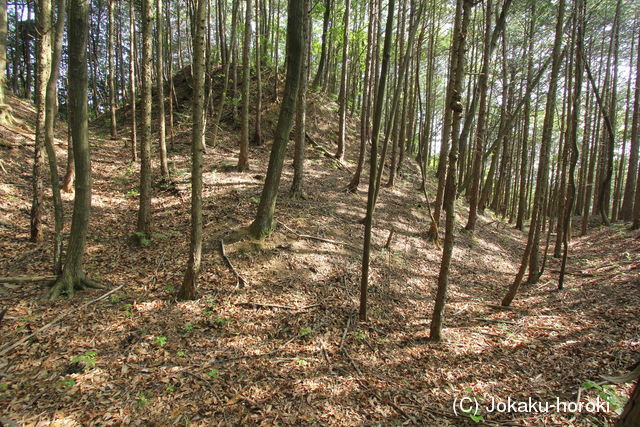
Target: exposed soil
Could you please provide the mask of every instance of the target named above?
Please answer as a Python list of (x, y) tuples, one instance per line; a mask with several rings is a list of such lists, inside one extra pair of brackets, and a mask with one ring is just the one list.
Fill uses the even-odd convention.
[[(584, 381), (625, 372), (637, 361), (640, 348), (640, 236), (621, 225), (590, 229), (586, 236), (573, 238), (565, 291), (556, 291), (559, 262), (551, 260), (539, 285), (524, 287), (510, 310), (496, 309), (517, 268), (526, 236), (497, 218), (481, 216), (475, 236), (457, 231), (443, 343), (426, 341), (439, 266), (440, 251), (424, 238), (429, 222), (413, 159), (407, 159), (395, 188), (381, 190), (374, 227), (369, 322), (357, 322), (363, 226), (357, 222), (363, 217), (366, 200), (366, 175), (356, 195), (343, 192), (355, 167), (358, 143), (357, 120), (350, 121), (347, 158), (344, 167), (308, 146), (305, 182), (306, 201), (287, 198), (293, 170), (287, 159), (277, 209), (278, 226), (266, 242), (232, 240), (237, 231), (250, 224), (260, 195), (271, 145), (250, 148), (251, 172), (235, 173), (239, 133), (228, 122), (206, 157), (204, 194), (205, 240), (202, 272), (196, 302), (174, 302), (188, 254), (190, 193), (189, 124), (185, 113), (170, 151), (173, 184), (154, 185), (153, 236), (148, 246), (139, 249), (132, 240), (137, 207), (138, 165), (129, 161), (128, 128), (121, 128), (121, 140), (111, 141), (100, 118), (91, 130), (93, 173), (93, 209), (85, 262), (88, 276), (110, 288), (124, 285), (118, 292), (75, 313), (0, 358), (0, 414), (21, 424), (228, 424), (381, 424), (406, 423), (436, 425), (473, 423), (468, 415), (453, 412), (454, 399), (469, 396), (500, 400), (574, 401)], [(53, 221), (49, 194), (45, 206), (45, 244), (28, 242), (33, 137), (2, 128), (0, 203), (0, 275), (49, 274)], [(63, 313), (103, 294), (106, 290), (90, 290), (52, 303), (42, 298), (47, 289), (38, 284), (0, 285), (0, 311), (7, 310), (0, 324), (0, 349), (38, 329)], [(485, 422), (521, 425), (606, 423), (617, 417), (612, 407), (609, 413), (482, 413)], [(309, 108), (310, 137), (333, 152), (338, 108), (330, 99), (314, 98)], [(220, 257), (220, 240), (224, 241), (227, 256), (247, 283), (243, 288)], [(277, 105), (267, 103), (263, 127), (268, 138), (277, 117)], [(57, 150), (62, 174), (66, 150), (66, 130), (61, 127)], [(33, 110), (26, 103), (13, 100), (23, 121), (32, 121)], [(612, 387), (607, 396), (628, 396), (630, 384)], [(73, 195), (64, 195), (68, 232)], [(294, 232), (345, 243), (335, 244), (297, 237)], [(467, 207), (458, 202), (458, 223), (463, 225)], [(595, 398), (595, 390), (581, 390), (582, 402)], [(389, 249), (384, 248), (391, 228), (396, 230)]]

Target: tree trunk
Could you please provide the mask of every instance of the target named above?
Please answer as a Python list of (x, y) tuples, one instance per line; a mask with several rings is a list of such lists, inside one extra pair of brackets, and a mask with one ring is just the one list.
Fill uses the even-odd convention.
[[(538, 248), (541, 228), (539, 220), (544, 213), (544, 195), (548, 186), (548, 169), (550, 144), (552, 133), (556, 99), (557, 83), (561, 62), (561, 46), (562, 42), (565, 7), (565, 0), (559, 0), (555, 31), (555, 36), (552, 57), (552, 65), (544, 119), (536, 188), (533, 205), (533, 212), (527, 242), (520, 267), (501, 304), (508, 307), (513, 300), (521, 284), (533, 251)], [(531, 269), (530, 276), (539, 274), (537, 269)]]
[(339, 121), (338, 132), (337, 151), (334, 157), (340, 162), (344, 159), (346, 131), (347, 86), (348, 64), (349, 25), (349, 14), (350, 0), (345, 0), (345, 9), (343, 19), (343, 27), (342, 66), (340, 82), (339, 99)]
[(152, 0), (143, 0), (142, 21), (142, 80), (142, 126), (140, 156), (141, 160), (140, 173), (139, 206), (137, 222), (136, 235), (140, 244), (144, 241), (150, 239), (151, 217), (151, 198), (152, 172), (151, 149), (151, 126), (152, 104), (152, 43), (151, 39), (152, 17)]
[(76, 175), (75, 184), (75, 194), (71, 227), (65, 263), (62, 274), (57, 280), (49, 293), (51, 299), (63, 294), (71, 295), (77, 290), (94, 284), (85, 277), (83, 270), (83, 261), (87, 231), (89, 223), (91, 200), (91, 172), (88, 136), (87, 91), (88, 86), (87, 69), (87, 51), (89, 0), (71, 0), (69, 6), (69, 19), (68, 32), (69, 48), (69, 106), (71, 113), (71, 127)]
[(254, 238), (262, 239), (271, 233), (278, 190), (284, 159), (295, 112), (296, 97), (300, 81), (300, 70), (302, 66), (303, 32), (303, 7), (302, 2), (295, 0), (289, 0), (288, 5), (287, 30), (287, 73), (284, 92), (277, 124), (274, 135), (274, 140), (264, 185), (256, 217), (250, 227), (250, 233)]
[(371, 138), (370, 168), (367, 207), (367, 211), (365, 219), (365, 226), (360, 291), (359, 319), (362, 321), (367, 321), (367, 300), (371, 244), (371, 236), (373, 221), (373, 214), (375, 202), (377, 181), (377, 146), (380, 132), (385, 91), (388, 74), (391, 51), (391, 43), (393, 27), (395, 0), (389, 0), (381, 69), (380, 72), (380, 78), (378, 83), (373, 114), (373, 125)]
[(135, 54), (136, 50), (135, 35), (135, 19), (134, 0), (129, 0), (129, 12), (130, 16), (129, 23), (129, 88), (130, 96), (131, 118), (131, 155), (132, 161), (137, 162), (137, 142), (136, 93)]
[(194, 92), (192, 106), (192, 163), (191, 180), (192, 186), (191, 205), (191, 237), (189, 258), (184, 278), (178, 296), (178, 300), (192, 300), (196, 298), (196, 289), (201, 264), (203, 220), (202, 215), (202, 183), (203, 161), (203, 146), (205, 127), (205, 54), (206, 4), (205, 0), (197, 0), (196, 27), (193, 70), (194, 74)]
[(108, 31), (108, 44), (107, 48), (108, 52), (108, 77), (109, 95), (110, 117), (110, 130), (112, 139), (117, 139), (116, 103), (115, 72), (114, 61), (115, 27), (114, 10), (115, 0), (109, 0), (108, 5), (108, 18), (109, 22)]
[(249, 134), (249, 124), (250, 82), (250, 57), (252, 8), (251, 4), (251, 0), (246, 0), (246, 9), (244, 27), (243, 60), (242, 107), (240, 152), (237, 168), (240, 172), (249, 170), (248, 156)]
[(292, 198), (302, 199), (306, 199), (303, 188), (305, 148), (306, 126), (306, 108), (307, 72), (309, 68), (311, 32), (308, 0), (303, 0), (303, 26), (304, 30), (303, 37), (302, 65), (300, 68), (300, 85), (298, 89), (296, 111), (294, 160), (293, 161), (294, 174), (291, 188), (289, 193)]
[(640, 187), (636, 187), (636, 183), (638, 172), (638, 154), (640, 146), (640, 36), (638, 36), (638, 42), (636, 68), (636, 73), (632, 120), (631, 131), (631, 146), (629, 158), (629, 163), (622, 207), (621, 211), (621, 215), (624, 220), (631, 220), (633, 216), (634, 193), (640, 193)]
[(158, 126), (159, 140), (160, 162), (161, 172), (163, 179), (169, 179), (169, 173), (167, 156), (166, 139), (165, 106), (164, 108), (164, 81), (163, 58), (163, 45), (162, 4), (162, 0), (156, 0), (156, 29), (157, 33), (156, 48), (156, 88), (158, 99), (157, 103), (158, 113)]
[[(264, 142), (262, 136), (262, 91), (262, 80), (261, 71), (262, 53), (261, 48), (262, 36), (260, 31), (256, 31), (255, 40), (255, 56), (256, 78), (256, 106), (254, 134), (252, 141), (255, 146), (262, 146)], [(260, 0), (256, 0), (256, 28), (258, 28), (260, 12)]]
[(440, 341), (448, 283), (448, 276), (454, 243), (455, 221), (455, 199), (457, 192), (457, 175), (456, 171), (458, 155), (461, 120), (463, 109), (462, 100), (465, 54), (465, 46), (470, 10), (473, 4), (471, 0), (458, 0), (457, 4), (452, 46), (452, 61), (455, 65), (449, 78), (449, 86), (451, 90), (450, 104), (446, 106), (451, 112), (452, 121), (451, 126), (451, 145), (449, 153), (448, 169), (446, 177), (446, 190), (444, 195), (445, 229), (443, 252), (438, 279), (438, 284), (430, 329), (430, 340), (435, 341)]
[(55, 27), (55, 36), (52, 54), (50, 75), (47, 84), (46, 90), (45, 133), (44, 138), (49, 164), (53, 203), (54, 207), (55, 228), (54, 235), (53, 268), (54, 274), (59, 275), (62, 271), (62, 243), (63, 215), (63, 208), (60, 190), (59, 177), (54, 142), (54, 129), (57, 112), (57, 83), (59, 74), (64, 30), (65, 10), (66, 7), (65, 0), (57, 0), (57, 21)]
[(331, 12), (332, 4), (332, 0), (325, 0), (324, 5), (323, 25), (321, 47), (321, 53), (318, 67), (314, 80), (313, 78), (312, 88), (317, 89), (320, 84), (322, 78), (324, 74), (325, 64), (327, 61), (327, 40), (329, 23)]
[(44, 162), (43, 150), (44, 145), (45, 107), (46, 87), (50, 72), (51, 52), (51, 0), (38, 0), (37, 17), (37, 32), (38, 36), (37, 43), (36, 110), (36, 122), (34, 156), (32, 183), (32, 203), (30, 215), (30, 239), (34, 242), (42, 241), (42, 206), (44, 195), (42, 169)]

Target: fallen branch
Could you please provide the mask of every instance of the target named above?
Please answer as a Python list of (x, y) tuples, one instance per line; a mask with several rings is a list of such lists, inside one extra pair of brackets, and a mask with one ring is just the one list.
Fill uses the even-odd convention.
[(640, 363), (638, 363), (634, 369), (626, 374), (619, 376), (607, 376), (601, 375), (601, 378), (610, 383), (617, 384), (622, 384), (631, 382), (640, 377)]
[(313, 240), (347, 247), (356, 251), (360, 251), (360, 249), (348, 243), (339, 241), (332, 240), (304, 234), (301, 234), (290, 228), (280, 221), (278, 219), (277, 223), (281, 224), (284, 228), (293, 234), (302, 239)]
[(340, 161), (336, 159), (335, 155), (329, 151), (321, 145), (314, 141), (314, 139), (307, 133), (305, 133), (305, 137), (309, 142), (311, 146), (320, 151), (324, 154), (324, 156), (335, 161), (333, 162), (341, 169), (348, 171), (351, 171), (347, 166)]
[(58, 278), (54, 275), (43, 275), (41, 276), (16, 276), (14, 277), (0, 276), (0, 283), (14, 283), (18, 284), (38, 282), (52, 281)]
[(351, 320), (351, 316), (349, 316), (347, 320), (346, 326), (342, 335), (341, 342), (339, 348), (342, 352), (344, 345), (346, 336), (348, 332)]
[(110, 295), (114, 293), (120, 289), (125, 285), (123, 284), (109, 291), (101, 296), (82, 305), (78, 307), (72, 309), (62, 314), (57, 317), (52, 321), (43, 326), (27, 336), (19, 340), (12, 344), (6, 346), (0, 350), (0, 356), (3, 356), (4, 354), (20, 345), (36, 335), (49, 328), (76, 311), (79, 311), (94, 303), (104, 299)]
[(237, 271), (226, 254), (223, 240), (220, 238), (220, 252), (222, 257), (226, 264), (235, 276), (236, 278), (236, 285), (239, 289), (246, 285), (246, 281)]
[(292, 342), (298, 338), (302, 337), (303, 335), (298, 334), (293, 337), (273, 350), (269, 352), (256, 354), (252, 355), (245, 355), (239, 356), (223, 359), (213, 360), (209, 362), (215, 365), (222, 364), (230, 362), (235, 361), (272, 356), (278, 352), (287, 345)]
[(235, 305), (239, 305), (243, 306), (247, 305), (251, 306), (269, 308), (275, 308), (279, 309), (297, 311), (302, 310), (306, 310), (317, 307), (321, 306), (321, 304), (316, 304), (300, 307), (286, 306), (274, 304), (267, 304), (251, 302), (236, 302)]

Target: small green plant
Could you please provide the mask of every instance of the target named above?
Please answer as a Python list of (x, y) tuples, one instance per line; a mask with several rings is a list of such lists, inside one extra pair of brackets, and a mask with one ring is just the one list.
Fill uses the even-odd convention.
[(296, 360), (296, 363), (299, 365), (308, 365), (309, 362), (308, 361), (303, 359), (298, 359), (300, 360)]
[(214, 368), (209, 371), (210, 372), (205, 373), (205, 377), (206, 376), (212, 379), (216, 379), (219, 378), (219, 373), (217, 369)]
[(167, 338), (163, 336), (157, 336), (155, 340), (155, 344), (160, 347), (163, 347), (167, 342)]
[(174, 290), (174, 286), (172, 285), (168, 285), (164, 286), (164, 289), (169, 292), (172, 292)]
[(358, 331), (355, 332), (356, 337), (362, 340), (366, 339), (366, 334), (362, 332)]
[(255, 204), (258, 204), (260, 200), (256, 197), (254, 196), (253, 195), (250, 199), (251, 202)]
[(218, 303), (213, 299), (207, 299), (206, 304), (209, 307), (217, 307), (218, 305)]
[(226, 317), (220, 317), (215, 319), (215, 323), (219, 325), (220, 326), (226, 326), (231, 320), (230, 318)]
[(0, 383), (0, 396), (3, 396), (5, 392), (7, 392), (9, 388), (9, 383)]
[(300, 329), (299, 334), (302, 337), (309, 335), (312, 331), (312, 329), (307, 327)]
[(143, 408), (149, 405), (150, 403), (150, 398), (143, 393), (144, 392), (141, 392), (137, 393), (136, 398), (137, 404), (139, 408)]
[(87, 351), (84, 355), (76, 356), (71, 359), (71, 362), (78, 363), (80, 363), (87, 367), (91, 368), (95, 367), (96, 363), (96, 358), (97, 352), (95, 351)]
[(175, 390), (175, 386), (171, 385), (168, 385), (165, 389), (166, 392), (169, 393), (173, 393)]
[(73, 378), (69, 378), (69, 379), (62, 380), (58, 382), (58, 389), (63, 390), (70, 388), (76, 384), (76, 382)]
[(590, 380), (587, 380), (582, 383), (581, 388), (587, 390), (591, 389), (596, 390), (599, 397), (603, 400), (608, 403), (611, 409), (619, 415), (626, 404), (627, 398), (619, 395), (616, 390), (609, 385), (600, 385)]
[(140, 245), (144, 247), (146, 247), (150, 245), (151, 241), (146, 234), (147, 233), (137, 231), (133, 233), (138, 239)]
[[(461, 411), (469, 416), (470, 419), (475, 423), (479, 423), (484, 421), (484, 419), (477, 408), (469, 408), (467, 409), (461, 408)], [(473, 398), (476, 402), (479, 401), (481, 402), (483, 399), (479, 397), (473, 395), (473, 390), (468, 386), (465, 390), (469, 395), (469, 397)]]
[(116, 303), (120, 302), (121, 298), (121, 296), (117, 295), (113, 295), (110, 299), (109, 301), (112, 303)]
[(190, 332), (193, 331), (194, 327), (192, 323), (188, 322), (183, 327), (183, 328), (186, 332)]
[(179, 357), (186, 357), (186, 355), (185, 351), (181, 350), (177, 351), (176, 355)]

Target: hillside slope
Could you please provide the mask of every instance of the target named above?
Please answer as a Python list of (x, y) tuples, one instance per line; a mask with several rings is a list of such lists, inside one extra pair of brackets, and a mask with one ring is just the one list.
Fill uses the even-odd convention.
[[(513, 276), (523, 247), (523, 235), (496, 219), (481, 217), (476, 235), (457, 232), (443, 344), (426, 342), (439, 264), (439, 250), (423, 238), (429, 225), (414, 164), (407, 160), (404, 175), (393, 189), (382, 189), (374, 227), (370, 299), (370, 321), (362, 325), (356, 319), (363, 226), (357, 221), (364, 216), (366, 175), (357, 194), (343, 192), (354, 168), (358, 141), (356, 121), (350, 121), (346, 167), (342, 167), (309, 146), (305, 183), (307, 201), (286, 198), (293, 173), (287, 160), (277, 210), (278, 227), (266, 242), (243, 241), (224, 244), (226, 254), (247, 284), (242, 288), (220, 256), (220, 243), (251, 221), (261, 191), (270, 145), (250, 148), (250, 173), (235, 173), (239, 135), (231, 123), (224, 126), (220, 140), (206, 155), (204, 181), (205, 249), (198, 301), (177, 303), (173, 300), (187, 257), (189, 233), (189, 115), (183, 114), (171, 152), (173, 185), (157, 184), (153, 192), (153, 238), (147, 247), (137, 248), (132, 242), (137, 206), (138, 165), (129, 162), (128, 129), (123, 127), (121, 140), (111, 141), (99, 122), (91, 129), (94, 187), (93, 210), (85, 265), (90, 276), (109, 287), (125, 285), (119, 292), (72, 315), (0, 358), (0, 407), (3, 416), (28, 425), (53, 420), (70, 424), (108, 423), (287, 424), (315, 423), (348, 425), (378, 423), (462, 424), (470, 419), (453, 413), (452, 400), (472, 394), (486, 399), (527, 398), (573, 400), (582, 381), (626, 370), (639, 350), (638, 233), (600, 228), (572, 243), (571, 275), (565, 293), (554, 292), (555, 266), (552, 262), (540, 284), (523, 290), (513, 310), (501, 311), (494, 308)], [(47, 239), (41, 246), (28, 242), (31, 147), (27, 136), (12, 141), (13, 149), (1, 145), (3, 164), (1, 209), (6, 221), (0, 224), (0, 271), (7, 276), (48, 272), (51, 256)], [(63, 313), (105, 293), (93, 290), (51, 303), (39, 298), (45, 289), (34, 285), (0, 286), (1, 310), (8, 310), (0, 326), (2, 345), (18, 340)], [(338, 110), (331, 100), (317, 96), (309, 107), (310, 136), (333, 151)], [(485, 420), (531, 424), (584, 422), (591, 414), (484, 414)], [(278, 106), (272, 103), (265, 107), (265, 130), (273, 125)], [(589, 243), (592, 238), (606, 239), (607, 255)], [(65, 196), (68, 232), (72, 196)], [(391, 228), (396, 231), (389, 248), (384, 248)], [(45, 236), (49, 238), (53, 224), (49, 214)], [(616, 415), (612, 413), (592, 415), (603, 421)], [(63, 159), (66, 144), (61, 139), (58, 152)], [(298, 237), (315, 236), (335, 243)], [(459, 203), (460, 220), (467, 212)], [(624, 387), (613, 391), (624, 396)]]

